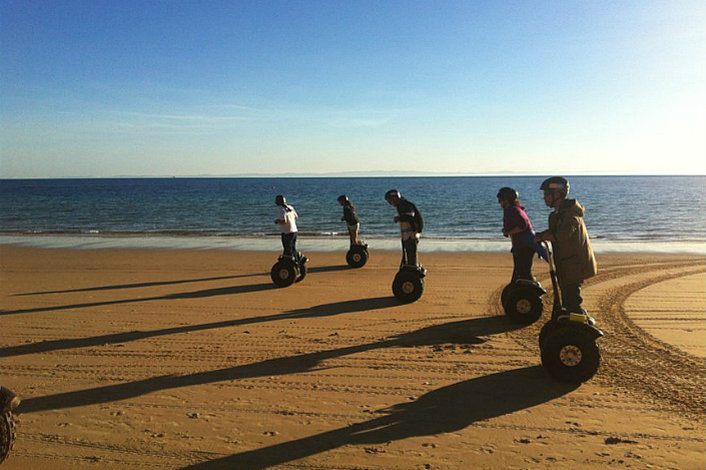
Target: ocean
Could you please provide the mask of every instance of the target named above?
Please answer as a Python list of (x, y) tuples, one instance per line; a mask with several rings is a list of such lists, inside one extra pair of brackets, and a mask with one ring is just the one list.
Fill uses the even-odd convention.
[[(373, 249), (399, 249), (398, 228), (391, 220), (396, 211), (383, 200), (384, 192), (394, 187), (417, 205), (424, 216), (425, 226), (420, 251), (506, 251), (510, 243), (501, 235), (502, 213), (496, 198), (498, 188), (505, 186), (516, 188), (536, 230), (546, 229), (549, 210), (545, 205), (539, 187), (544, 176), (474, 177), (238, 178), (153, 178), (0, 180), (0, 244), (18, 244), (36, 246), (89, 248), (114, 247), (254, 249), (280, 251), (274, 197), (282, 193), (299, 213), (300, 247), (304, 250), (321, 251), (344, 250), (347, 246), (347, 234), (337, 196), (346, 193), (356, 206), (361, 222), (361, 235)], [(706, 176), (571, 176), (571, 194), (587, 209), (585, 220), (596, 251), (706, 253)]]

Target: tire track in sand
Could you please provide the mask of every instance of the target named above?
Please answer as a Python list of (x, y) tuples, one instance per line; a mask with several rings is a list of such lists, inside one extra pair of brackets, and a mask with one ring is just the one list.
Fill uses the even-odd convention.
[[(706, 272), (701, 260), (666, 266), (662, 263), (624, 267), (614, 267), (607, 271), (599, 274), (586, 283), (586, 303), (606, 336), (599, 340), (602, 358), (601, 368), (595, 378), (599, 383), (620, 388), (647, 399), (662, 407), (666, 407), (703, 421), (706, 407), (706, 360), (692, 355), (674, 346), (659, 340), (635, 324), (625, 313), (625, 303), (632, 294), (648, 286), (664, 281)], [(515, 331), (515, 341), (539, 355), (537, 340), (539, 330), (551, 314), (552, 291), (549, 279), (544, 277), (541, 282), (549, 287), (542, 319), (531, 326)], [(504, 314), (500, 305), (502, 286), (492, 293), (490, 310), (499, 315)]]
[(706, 407), (706, 361), (658, 339), (636, 325), (625, 313), (625, 302), (632, 294), (653, 284), (706, 271), (701, 267), (697, 269), (686, 269), (677, 273), (669, 273), (630, 283), (618, 288), (610, 289), (599, 298), (597, 304), (602, 317), (615, 340), (606, 342), (601, 345), (603, 350), (603, 366), (607, 373), (601, 374), (601, 380), (653, 397), (675, 409), (703, 420)]

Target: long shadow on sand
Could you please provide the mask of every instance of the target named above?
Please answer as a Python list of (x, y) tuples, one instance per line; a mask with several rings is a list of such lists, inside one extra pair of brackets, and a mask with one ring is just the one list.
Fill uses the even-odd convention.
[(42, 291), (18, 294), (12, 296), (27, 296), (51, 294), (86, 292), (109, 290), (117, 290), (134, 288), (153, 287), (169, 285), (176, 285), (190, 283), (242, 278), (249, 277), (265, 276), (269, 274), (264, 272), (262, 273), (255, 273), (238, 275), (234, 275), (194, 279), (188, 279), (168, 281), (157, 281), (141, 283), (124, 284), (81, 288), (63, 290), (47, 291)]
[[(104, 306), (159, 300), (167, 300), (208, 297), (220, 295), (230, 295), (267, 290), (276, 288), (272, 283), (260, 284), (201, 290), (192, 292), (171, 294), (170, 295), (87, 303), (81, 303), (65, 305), (12, 310), (0, 310), (0, 316), (5, 315), (23, 314)], [(50, 291), (20, 294), (15, 296), (25, 296), (46, 294), (71, 293), (89, 291), (112, 290), (140, 287), (147, 287), (205, 281), (218, 280), (266, 275), (268, 273), (255, 273), (250, 274), (187, 280), (156, 282), (150, 283), (118, 285), (59, 291)], [(308, 273), (315, 273), (350, 270), (347, 265), (337, 266), (316, 267), (308, 269)]]
[(458, 431), (476, 422), (512, 413), (544, 403), (565, 395), (578, 387), (548, 380), (540, 366), (532, 366), (493, 374), (460, 382), (426, 393), (413, 402), (401, 403), (380, 411), (380, 417), (307, 437), (185, 467), (190, 470), (239, 469), (255, 470), (283, 464), (351, 444), (380, 444), (417, 436), (425, 436)]
[(482, 337), (508, 331), (517, 328), (504, 317), (496, 316), (453, 322), (429, 327), (381, 341), (305, 354), (268, 360), (256, 363), (179, 376), (169, 375), (154, 377), (147, 379), (33, 398), (25, 399), (18, 409), (18, 413), (29, 413), (106, 403), (141, 396), (152, 392), (189, 386), (266, 376), (294, 374), (321, 369), (320, 365), (323, 361), (352, 354), (384, 348), (398, 347), (427, 346), (450, 343), (465, 344), (478, 344), (486, 341)]
[(308, 268), (308, 273), (322, 273), (326, 272), (347, 271), (354, 269), (347, 265), (336, 265), (332, 266), (314, 267)]
[[(112, 290), (118, 290), (135, 288), (156, 287), (170, 285), (175, 285), (191, 283), (251, 277), (266, 276), (270, 274), (267, 271), (260, 273), (254, 273), (235, 275), (221, 276), (205, 278), (176, 280), (170, 281), (158, 281), (139, 283), (122, 284), (102, 286), (60, 290), (31, 292), (11, 295), (14, 297), (55, 294), (101, 291)], [(308, 270), (309, 273), (317, 273), (343, 271), (353, 269), (346, 265), (338, 265), (334, 266), (314, 267)]]
[(280, 313), (258, 317), (242, 318), (195, 325), (180, 326), (148, 331), (129, 331), (85, 338), (63, 339), (11, 346), (0, 348), (0, 357), (20, 356), (30, 354), (110, 344), (126, 343), (132, 341), (195, 331), (199, 331), (280, 320), (289, 320), (299, 318), (307, 318), (324, 317), (348, 313), (361, 312), (396, 306), (400, 303), (393, 297), (376, 297), (369, 299), (362, 299), (318, 305), (314, 307), (298, 309)]
[(6, 310), (0, 311), (0, 316), (4, 315), (21, 314), (84, 308), (142, 302), (160, 300), (173, 300), (182, 299), (201, 298), (225, 295), (232, 295), (274, 289), (275, 287), (270, 283), (227, 287), (202, 290), (191, 292), (178, 293), (160, 296), (116, 300), (65, 305), (14, 310)]
[(55, 340), (0, 348), (0, 357), (6, 357), (93, 346), (122, 343), (155, 337), (199, 331), (288, 319), (324, 317), (348, 313), (360, 312), (398, 306), (399, 302), (393, 297), (379, 297), (324, 304), (308, 308), (292, 310), (283, 313), (200, 324), (183, 326), (147, 331), (134, 331), (102, 335), (82, 338)]

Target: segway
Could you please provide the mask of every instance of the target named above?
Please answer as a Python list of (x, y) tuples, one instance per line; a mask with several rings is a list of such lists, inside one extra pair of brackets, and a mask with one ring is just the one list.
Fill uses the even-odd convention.
[(16, 437), (16, 423), (13, 414), (13, 410), (19, 405), (20, 400), (15, 393), (6, 388), (0, 386), (0, 464), (6, 459), (14, 444)]
[(363, 244), (359, 245), (355, 244), (356, 245), (351, 245), (346, 255), (346, 260), (348, 265), (352, 268), (358, 268), (363, 267), (366, 263), (369, 257), (368, 248), (368, 244)]
[(426, 275), (426, 269), (421, 265), (412, 265), (406, 264), (403, 262), (393, 281), (392, 287), (393, 295), (399, 300), (404, 303), (410, 303), (416, 301), (422, 296), (424, 288), (424, 279)]
[(529, 279), (519, 278), (505, 287), (502, 292), (501, 297), (501, 301), (505, 314), (515, 323), (526, 325), (532, 324), (540, 318), (542, 314), (544, 306), (542, 296), (546, 294), (546, 291), (539, 282), (533, 279)]
[(307, 273), (307, 269), (306, 265), (308, 258), (302, 255), (299, 251), (296, 256), (280, 255), (277, 262), (273, 266), (271, 270), (271, 278), (275, 285), (279, 287), (286, 287), (296, 282), (302, 281), (305, 277)]
[(547, 250), (550, 273), (554, 294), (552, 314), (551, 318), (542, 328), (539, 335), (539, 342), (542, 364), (546, 371), (555, 378), (567, 382), (585, 382), (594, 376), (600, 365), (600, 351), (596, 340), (603, 336), (603, 332), (595, 326), (594, 321), (587, 313), (581, 313), (567, 312), (562, 305), (561, 295), (554, 263), (553, 254), (550, 243), (543, 242)]

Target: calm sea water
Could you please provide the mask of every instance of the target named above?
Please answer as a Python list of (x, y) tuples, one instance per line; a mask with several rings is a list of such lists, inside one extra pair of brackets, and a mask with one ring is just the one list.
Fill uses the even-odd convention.
[[(501, 235), (502, 213), (496, 198), (497, 190), (504, 185), (516, 188), (535, 227), (540, 230), (546, 227), (549, 209), (544, 205), (539, 186), (544, 177), (423, 177), (373, 178), (185, 178), (0, 180), (0, 243), (29, 242), (60, 236), (73, 240), (85, 240), (89, 237), (137, 239), (160, 237), (184, 242), (195, 237), (222, 246), (243, 239), (272, 239), (276, 236), (274, 195), (284, 194), (300, 215), (299, 227), (302, 237), (345, 239), (345, 231), (336, 197), (345, 193), (356, 204), (362, 224), (361, 235), (368, 239), (395, 239), (399, 231), (391, 220), (395, 212), (382, 198), (387, 189), (396, 188), (419, 207), (425, 218), (425, 238), (433, 242), (485, 246), (482, 242), (497, 241), (506, 249), (508, 245)], [(653, 248), (676, 242), (702, 250), (706, 245), (706, 177), (581, 176), (571, 178), (572, 194), (587, 208), (585, 219), (591, 236), (600, 246), (601, 240), (612, 245), (643, 243)]]

